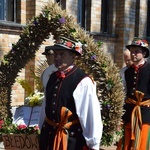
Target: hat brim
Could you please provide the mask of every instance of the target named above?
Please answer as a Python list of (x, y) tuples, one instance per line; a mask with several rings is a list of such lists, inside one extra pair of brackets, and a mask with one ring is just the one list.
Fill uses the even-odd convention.
[(126, 47), (129, 51), (130, 49), (130, 48), (134, 46), (141, 47), (146, 51), (146, 54), (144, 58), (150, 57), (149, 56), (149, 49), (148, 48), (137, 45), (130, 44), (132, 45), (127, 45)]
[(43, 51), (42, 55), (48, 55), (48, 53), (44, 52)]
[(53, 53), (47, 52), (43, 52), (42, 55), (53, 55)]
[(57, 44), (56, 44), (52, 46), (46, 46), (46, 49), (53, 50), (68, 50), (78, 55), (82, 55), (80, 53), (76, 51), (72, 48), (71, 48)]

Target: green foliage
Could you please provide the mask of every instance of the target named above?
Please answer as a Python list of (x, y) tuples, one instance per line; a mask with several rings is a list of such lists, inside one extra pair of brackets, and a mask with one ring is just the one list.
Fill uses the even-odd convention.
[(39, 134), (39, 130), (38, 126), (30, 127), (29, 127), (25, 125), (21, 125), (13, 124), (11, 119), (5, 119), (5, 121), (4, 119), (2, 123), (1, 121), (0, 128), (0, 135), (5, 134), (37, 134), (37, 135)]
[[(37, 75), (36, 74), (33, 70), (31, 70), (32, 76), (34, 79), (35, 83), (35, 87), (37, 91), (42, 92), (43, 92), (44, 88), (43, 90), (43, 85), (41, 80), (41, 76), (42, 72), (39, 76)], [(40, 67), (40, 66), (39, 65), (39, 67)], [(46, 68), (45, 67), (45, 69), (46, 69)]]
[(37, 92), (35, 93), (34, 93), (31, 95), (25, 98), (25, 100), (24, 105), (31, 106), (31, 107), (38, 106), (42, 105), (42, 104), (44, 97), (44, 93)]
[(27, 80), (21, 79), (17, 79), (17, 81), (25, 90), (28, 96), (32, 94), (33, 92), (34, 94), (34, 91), (31, 86), (29, 82)]

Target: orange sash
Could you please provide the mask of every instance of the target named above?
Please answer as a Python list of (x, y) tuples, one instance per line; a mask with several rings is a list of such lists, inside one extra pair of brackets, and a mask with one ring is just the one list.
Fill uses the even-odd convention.
[(137, 99), (137, 101), (133, 100), (135, 99), (127, 98), (126, 103), (132, 104), (136, 105), (135, 106), (132, 112), (131, 117), (131, 140), (134, 140), (134, 143), (136, 143), (134, 146), (134, 148), (137, 148), (138, 150), (139, 146), (141, 137), (142, 123), (142, 119), (140, 106), (143, 106), (150, 105), (150, 99), (146, 100), (147, 101), (142, 101), (144, 96), (144, 93), (140, 92), (141, 91), (137, 91), (136, 90), (135, 95)]
[(80, 123), (79, 122), (79, 120), (78, 119), (68, 122), (68, 119), (72, 116), (72, 112), (68, 109), (66, 107), (62, 107), (61, 110), (61, 121), (58, 123), (56, 123), (50, 120), (46, 117), (45, 119), (47, 123), (58, 128), (56, 133), (54, 141), (53, 150), (67, 150), (68, 140), (68, 130), (72, 125)]

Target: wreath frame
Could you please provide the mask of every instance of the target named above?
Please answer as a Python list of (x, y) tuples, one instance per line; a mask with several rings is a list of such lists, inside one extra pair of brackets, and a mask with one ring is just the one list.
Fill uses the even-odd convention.
[(0, 67), (0, 108), (1, 110), (0, 115), (1, 119), (6, 118), (12, 116), (10, 111), (11, 107), (11, 88), (15, 81), (15, 80), (22, 68), (24, 68), (27, 63), (28, 62), (35, 57), (35, 53), (39, 48), (42, 43), (52, 34), (54, 37), (54, 39), (59, 36), (67, 35), (81, 42), (85, 45), (83, 54), (81, 59), (76, 62), (79, 67), (83, 69), (87, 73), (91, 75), (96, 82), (97, 86), (97, 94), (102, 107), (102, 111), (103, 129), (103, 134), (101, 142), (101, 145), (108, 146), (112, 145), (115, 141), (114, 137), (118, 131), (118, 126), (121, 121), (121, 117), (123, 113), (123, 104), (124, 96), (123, 85), (120, 77), (119, 70), (113, 62), (110, 56), (104, 53), (101, 48), (101, 43), (99, 42), (96, 43), (93, 38), (82, 29), (79, 25), (74, 22), (74, 17), (67, 15), (66, 11), (60, 8), (59, 4), (50, 1), (42, 10), (40, 14), (32, 19), (23, 30), (17, 43), (13, 44), (11, 50), (6, 54), (1, 62)]

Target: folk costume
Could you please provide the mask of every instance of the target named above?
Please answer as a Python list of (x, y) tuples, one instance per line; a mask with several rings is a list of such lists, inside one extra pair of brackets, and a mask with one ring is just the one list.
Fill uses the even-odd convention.
[(52, 64), (50, 66), (45, 69), (41, 76), (41, 78), (44, 88), (46, 88), (47, 83), (51, 74), (56, 71), (59, 70), (54, 66), (56, 65)]
[[(119, 145), (117, 150), (150, 150), (150, 99), (150, 65), (148, 62), (144, 61), (137, 66), (135, 64), (128, 68), (125, 72), (125, 76), (127, 91), (124, 109), (125, 109), (125, 114), (123, 115), (124, 129), (124, 136), (122, 140), (123, 145), (120, 148)], [(146, 53), (145, 58), (149, 56), (148, 44), (146, 40), (142, 40), (142, 39), (137, 38), (133, 40), (132, 44), (127, 46), (127, 47), (130, 51), (130, 46), (139, 46), (143, 48), (143, 51), (147, 52)]]
[(95, 86), (91, 78), (87, 76), (84, 72), (74, 65), (70, 65), (66, 70), (60, 72), (58, 71), (51, 74), (45, 90), (46, 101), (45, 102), (45, 116), (43, 116), (45, 119), (41, 129), (40, 142), (40, 150), (79, 150), (90, 149), (99, 150), (100, 146), (100, 141), (102, 134), (102, 124), (100, 110), (100, 105), (96, 93)]
[[(49, 64), (47, 59), (48, 66), (49, 65), (43, 72), (41, 76), (41, 80), (43, 84), (44, 89), (45, 89), (50, 76), (52, 73), (58, 70), (55, 66), (54, 64)], [(53, 51), (49, 49), (46, 47), (45, 46), (45, 50), (42, 54), (43, 56), (44, 54), (46, 58), (46, 56), (50, 56), (53, 57), (50, 55), (53, 55)]]

